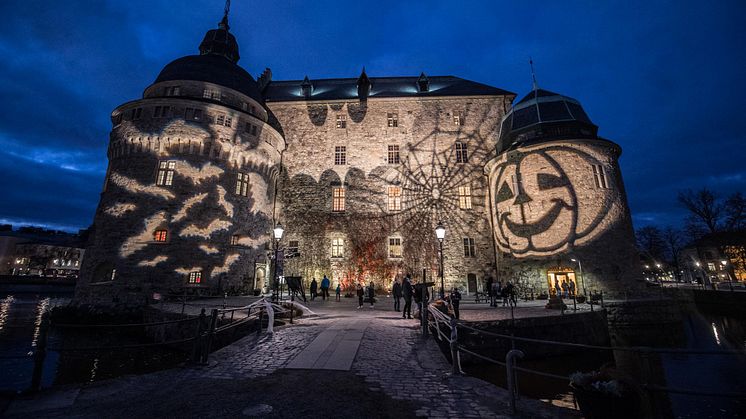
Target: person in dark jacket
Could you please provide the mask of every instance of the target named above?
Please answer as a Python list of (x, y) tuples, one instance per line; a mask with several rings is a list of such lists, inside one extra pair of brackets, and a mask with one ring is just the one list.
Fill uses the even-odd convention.
[(362, 286), (363, 285), (358, 284), (357, 286), (357, 290), (356, 290), (358, 298), (359, 304), (358, 309), (361, 309), (363, 306), (364, 294), (364, 290)]
[(330, 282), (329, 278), (325, 275), (324, 276), (320, 285), (322, 293), (322, 298), (324, 301), (330, 298), (329, 294)]
[(402, 286), (400, 283), (398, 277), (393, 284), (392, 292), (394, 300), (394, 307), (395, 311), (399, 312), (400, 310), (400, 300), (402, 296)]
[(402, 318), (412, 318), (411, 313), (412, 300), (414, 291), (409, 275), (407, 275), (404, 280), (402, 286), (402, 293), (405, 303)]
[(316, 297), (317, 295), (318, 284), (315, 278), (314, 277), (310, 285), (310, 292), (312, 302)]
[(368, 289), (368, 296), (370, 304), (370, 308), (374, 308), (375, 298), (375, 287), (373, 282), (371, 281), (369, 286)]
[(449, 299), (450, 302), (453, 308), (456, 319), (459, 319), (459, 309), (460, 301), (462, 297), (460, 292), (457, 288), (453, 288), (450, 294)]

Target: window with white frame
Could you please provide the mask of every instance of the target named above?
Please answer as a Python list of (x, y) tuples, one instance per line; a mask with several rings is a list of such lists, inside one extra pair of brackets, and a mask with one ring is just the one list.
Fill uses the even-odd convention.
[(185, 114), (184, 119), (188, 121), (201, 121), (203, 118), (203, 112), (201, 109), (191, 108), (187, 107), (186, 109), (185, 107)]
[(464, 252), (464, 256), (467, 257), (475, 257), (476, 255), (475, 246), (475, 242), (474, 238), (468, 237), (467, 238), (463, 238)]
[(609, 187), (605, 170), (603, 166), (599, 164), (592, 164), (592, 168), (594, 179), (595, 186), (598, 188), (608, 189)]
[(201, 271), (192, 271), (194, 272), (190, 272), (188, 280), (190, 284), (197, 284), (201, 283), (202, 273)]
[(141, 118), (142, 114), (142, 108), (133, 108), (131, 111), (131, 120), (137, 120)]
[(215, 124), (230, 127), (232, 126), (232, 118), (231, 116), (224, 113), (218, 113), (216, 116), (215, 120)]
[(400, 162), (400, 152), (399, 145), (388, 145), (388, 153), (387, 160), (388, 164), (399, 164)]
[(462, 142), (456, 142), (455, 144), (456, 162), (459, 163), (468, 163), (468, 157), (467, 144)]
[(464, 126), (464, 112), (462, 111), (454, 111), (453, 114), (453, 119), (454, 125)]
[(458, 187), (459, 203), (459, 209), (472, 209), (471, 193), (471, 189), (469, 185), (468, 185)]
[(337, 115), (336, 118), (336, 128), (346, 128), (346, 115)]
[(389, 252), (389, 258), (402, 258), (403, 254), (402, 243), (402, 239), (399, 237), (390, 237), (389, 240), (389, 244), (388, 248)]
[(346, 165), (346, 146), (335, 146), (334, 160), (334, 164), (337, 165)]
[(169, 86), (164, 89), (165, 96), (179, 96), (180, 94), (180, 86)]
[(237, 175), (236, 185), (235, 192), (238, 195), (246, 197), (248, 196), (249, 184), (249, 174), (239, 172)]
[(390, 127), (398, 127), (398, 113), (393, 112), (395, 113), (387, 113), (387, 126)]
[(520, 194), (521, 185), (519, 184), (521, 183), (519, 175), (515, 174), (511, 176), (511, 181), (513, 189), (513, 196), (516, 197)]
[(221, 100), (222, 95), (221, 95), (220, 91), (212, 89), (204, 89), (203, 92), (203, 98), (218, 100)]
[(388, 186), (387, 190), (388, 202), (388, 211), (394, 212), (399, 210), (400, 212), (401, 208), (402, 188), (398, 186)]
[(341, 187), (334, 187), (333, 190), (333, 209), (332, 207), (333, 212), (345, 212), (345, 188)]
[(342, 238), (332, 238), (332, 242), (331, 257), (334, 258), (342, 258), (344, 255), (344, 239)]
[(160, 186), (169, 186), (173, 184), (173, 179), (175, 171), (175, 161), (160, 161), (159, 163), (156, 181), (156, 184)]

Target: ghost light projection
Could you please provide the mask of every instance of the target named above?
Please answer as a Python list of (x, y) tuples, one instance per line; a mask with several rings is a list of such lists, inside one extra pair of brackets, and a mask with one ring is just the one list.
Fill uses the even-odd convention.
[(494, 194), (495, 214), (495, 235), (499, 248), (518, 257), (551, 255), (588, 242), (606, 229), (605, 220), (612, 221), (617, 210), (617, 192), (609, 186), (614, 184), (608, 180), (612, 174), (610, 168), (604, 169), (605, 183), (598, 186), (594, 179), (593, 167), (609, 167), (608, 159), (596, 148), (581, 142), (549, 145), (515, 150), (500, 158), (492, 170), (491, 186)]

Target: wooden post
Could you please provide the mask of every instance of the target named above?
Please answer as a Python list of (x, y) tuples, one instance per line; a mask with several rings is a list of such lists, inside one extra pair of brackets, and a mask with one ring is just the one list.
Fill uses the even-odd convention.
[(203, 364), (207, 364), (209, 356), (212, 340), (214, 336), (218, 318), (218, 309), (212, 309), (211, 314), (211, 319), (205, 347), (205, 351), (203, 355)]
[(41, 390), (44, 362), (46, 357), (46, 350), (49, 325), (50, 327), (49, 315), (47, 312), (43, 312), (37, 342), (37, 347), (34, 353), (34, 367), (32, 375), (31, 388), (32, 393)]
[(205, 310), (206, 309), (202, 308), (198, 319), (198, 323), (195, 337), (193, 343), (193, 354), (192, 359), (195, 364), (201, 362), (202, 356), (201, 352), (202, 342), (202, 334), (204, 330), (204, 326), (206, 319)]

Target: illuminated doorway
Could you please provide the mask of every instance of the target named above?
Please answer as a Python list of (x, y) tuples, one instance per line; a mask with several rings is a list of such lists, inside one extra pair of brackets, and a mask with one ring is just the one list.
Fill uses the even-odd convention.
[[(565, 297), (570, 297), (578, 291), (574, 269), (570, 268), (556, 267), (547, 270), (547, 277), (549, 292), (550, 296), (557, 296), (558, 290)], [(564, 287), (563, 284), (567, 284)]]

